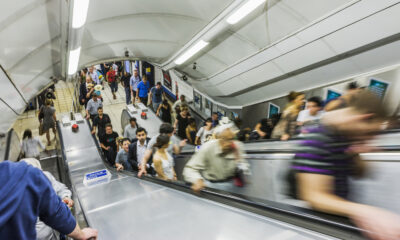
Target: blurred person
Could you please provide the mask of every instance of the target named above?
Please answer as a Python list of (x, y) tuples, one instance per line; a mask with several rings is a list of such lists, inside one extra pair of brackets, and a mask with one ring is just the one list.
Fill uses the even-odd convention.
[(96, 132), (96, 128), (97, 130), (97, 135), (100, 140), (101, 136), (105, 134), (105, 128), (107, 124), (111, 124), (111, 120), (108, 114), (105, 114), (102, 107), (98, 107), (97, 112), (97, 116), (94, 117), (93, 122), (92, 132), (90, 133), (95, 134)]
[(213, 112), (211, 117), (212, 119), (212, 126), (215, 127), (219, 125), (219, 117), (217, 112)]
[(56, 131), (55, 124), (57, 120), (56, 117), (56, 111), (53, 106), (52, 108), (51, 105), (52, 101), (50, 99), (46, 99), (44, 107), (43, 105), (39, 112), (39, 116), (41, 113), (43, 116), (43, 120), (42, 118), (40, 125), (41, 123), (42, 132), (46, 134), (47, 141), (48, 141), (47, 145), (50, 146), (51, 144), (50, 135), (50, 131), (48, 130), (52, 129), (55, 137), (56, 133)]
[(356, 225), (365, 230), (364, 234), (373, 239), (400, 239), (400, 217), (379, 208), (349, 201), (348, 197), (350, 192), (348, 180), (350, 176), (361, 177), (366, 171), (366, 162), (361, 160), (358, 154), (372, 150), (364, 143), (371, 138), (380, 128), (387, 114), (386, 108), (374, 94), (363, 89), (353, 96), (352, 101), (348, 103), (347, 107), (326, 113), (322, 118), (320, 126), (311, 127), (299, 143), (298, 152), (291, 163), (290, 182), (290, 192), (293, 197), (303, 200), (310, 204), (313, 209), (331, 214), (349, 217)]
[[(151, 139), (147, 137), (147, 131), (143, 128), (139, 127), (136, 131), (136, 139), (132, 141), (132, 142), (129, 146), (129, 156), (128, 160), (134, 171), (138, 171), (147, 149), (148, 143), (149, 143)], [(150, 156), (150, 158), (147, 165), (146, 163), (146, 168), (149, 169), (152, 162), (152, 158)]]
[(92, 65), (89, 69), (88, 75), (89, 74), (91, 78), (94, 83), (94, 85), (101, 85), (100, 79), (99, 79), (96, 68), (93, 66)]
[(102, 101), (99, 99), (97, 94), (95, 93), (92, 94), (92, 99), (89, 100), (86, 107), (86, 119), (91, 119), (93, 124), (93, 121), (96, 116), (97, 116), (98, 112), (98, 108), (103, 106)]
[(190, 117), (188, 124), (188, 126), (186, 128), (186, 138), (187, 138), (189, 143), (193, 145), (195, 145), (196, 136), (197, 130), (196, 122), (195, 119), (191, 118)]
[(137, 85), (136, 96), (136, 100), (142, 102), (146, 107), (148, 104), (148, 95), (150, 88), (150, 84), (147, 80), (147, 76), (145, 75), (142, 76), (142, 81)]
[[(25, 158), (20, 160), (42, 171), (42, 172), (47, 178), (50, 182), (54, 190), (59, 198), (70, 208), (74, 206), (74, 201), (71, 199), (72, 193), (67, 187), (66, 185), (56, 180), (54, 176), (49, 172), (43, 171), (40, 163), (41, 162), (34, 158)], [(36, 225), (36, 234), (37, 232), (36, 240), (55, 240), (59, 239), (59, 233), (38, 219)]]
[(260, 120), (256, 125), (253, 132), (249, 135), (250, 140), (267, 139), (268, 139), (271, 137), (272, 129), (272, 124), (271, 120), (267, 118), (264, 118)]
[(133, 141), (133, 140), (136, 136), (136, 132), (138, 127), (137, 125), (137, 121), (135, 117), (131, 117), (133, 118), (130, 118), (130, 122), (129, 124), (125, 126), (124, 131), (124, 138), (128, 138), (129, 140)]
[(306, 109), (299, 112), (297, 120), (297, 125), (302, 126), (307, 126), (312, 125), (318, 123), (319, 119), (321, 118), (323, 113), (322, 110), (322, 101), (320, 97), (312, 97), (307, 100)]
[(176, 174), (173, 167), (174, 167), (174, 161), (172, 156), (168, 153), (167, 149), (169, 146), (170, 137), (166, 134), (162, 134), (157, 137), (156, 143), (154, 145), (155, 152), (153, 155), (153, 163), (152, 165), (156, 172), (156, 176), (161, 179), (171, 181), (176, 181), (177, 179)]
[(175, 102), (172, 107), (172, 108), (175, 112), (176, 116), (179, 115), (179, 114), (181, 110), (181, 106), (184, 105), (188, 105), (187, 101), (186, 103), (186, 99), (185, 95), (182, 94), (179, 99), (180, 100), (175, 101)]
[(106, 124), (105, 130), (105, 134), (102, 135), (100, 139), (100, 145), (107, 160), (110, 165), (113, 166), (115, 165), (115, 161), (116, 155), (119, 149), (119, 144), (117, 144), (118, 133), (114, 132), (111, 124)]
[(288, 96), (289, 102), (282, 114), (282, 116), (278, 123), (272, 131), (271, 138), (279, 138), (284, 141), (285, 141), (292, 137), (296, 133), (297, 121), (296, 121), (299, 113), (301, 109), (304, 105), (304, 101), (305, 97), (304, 93), (296, 92), (290, 92)]
[(211, 118), (207, 118), (203, 127), (200, 128), (196, 135), (195, 141), (196, 145), (202, 145), (206, 142), (212, 139), (213, 139), (213, 129), (212, 120)]
[(179, 139), (174, 135), (173, 134), (175, 129), (174, 128), (171, 124), (167, 123), (164, 123), (160, 125), (159, 134), (151, 138), (150, 142), (148, 143), (146, 151), (141, 162), (139, 166), (139, 171), (138, 175), (140, 178), (143, 174), (147, 174), (147, 170), (146, 167), (149, 160), (151, 159), (153, 151), (153, 147), (157, 140), (157, 137), (161, 134), (167, 134), (170, 138), (169, 145), (167, 149), (168, 153), (172, 156), (174, 155), (172, 154), (178, 155), (181, 151), (181, 150), (186, 144), (187, 140), (183, 140), (179, 142)]
[(39, 147), (41, 150), (45, 150), (45, 147), (39, 138), (40, 137), (32, 137), (32, 132), (30, 129), (26, 129), (23, 134), (23, 137), (21, 145), (21, 151), (24, 157), (27, 158), (33, 158), (40, 159), (40, 152)]
[(118, 90), (118, 85), (116, 77), (116, 73), (113, 68), (110, 68), (106, 75), (106, 79), (110, 86), (113, 97), (113, 99), (116, 99), (116, 95), (115, 94)]
[(122, 143), (122, 147), (119, 151), (116, 157), (116, 165), (117, 171), (125, 170), (128, 171), (133, 171), (133, 168), (129, 160), (129, 147), (131, 143), (129, 139), (128, 138), (124, 138), (121, 142)]
[(37, 235), (35, 227), (38, 219), (57, 231), (74, 239), (97, 239), (97, 230), (89, 228), (81, 229), (80, 228), (68, 207), (58, 196), (48, 178), (38, 169), (29, 165), (24, 161), (15, 163), (8, 161), (0, 162), (0, 182), (3, 186), (0, 190), (0, 239), (37, 239)]
[(119, 70), (118, 66), (115, 61), (114, 61), (112, 65), (112, 67), (116, 75), (118, 75), (118, 70)]
[(166, 123), (171, 123), (171, 107), (167, 100), (165, 98), (162, 103), (158, 108), (156, 114), (157, 116), (161, 117), (162, 121)]
[(137, 95), (136, 96), (137, 91), (137, 87), (141, 80), (140, 76), (138, 74), (138, 70), (136, 69), (134, 69), (134, 72), (130, 79), (130, 87), (132, 98), (132, 103), (135, 104), (135, 102)]
[(347, 91), (346, 93), (338, 98), (332, 100), (327, 103), (324, 109), (326, 112), (331, 111), (338, 109), (347, 107), (353, 96), (358, 93), (361, 89), (357, 83), (358, 82), (351, 82), (346, 86)]
[(129, 105), (131, 102), (131, 97), (130, 80), (131, 76), (129, 72), (124, 71), (124, 73), (121, 79), (121, 82), (124, 88), (126, 97), (126, 105)]
[(174, 128), (177, 129), (177, 135), (182, 139), (187, 139), (186, 133), (186, 129), (189, 123), (190, 117), (189, 113), (188, 115), (189, 109), (186, 107), (182, 107), (180, 112), (177, 116), (174, 124)]
[(93, 82), (89, 74), (85, 78), (85, 82), (80, 85), (80, 93), (79, 98), (80, 104), (85, 106), (85, 110), (86, 109), (87, 103), (91, 98), (92, 94), (94, 93)]
[(238, 168), (241, 171), (247, 172), (249, 168), (247, 161), (243, 157), (244, 155), (242, 143), (234, 140), (236, 134), (232, 130), (232, 124), (226, 124), (216, 128), (215, 131), (217, 139), (206, 142), (197, 153), (193, 155), (186, 165), (183, 171), (184, 180), (192, 184), (192, 190), (198, 192), (211, 183), (227, 182), (233, 179), (238, 173)]
[(162, 90), (161, 82), (158, 82), (157, 81), (156, 86), (152, 87), (150, 91), (150, 103), (152, 103), (153, 109), (155, 111), (157, 111), (159, 107), (162, 103), (164, 92), (163, 88)]

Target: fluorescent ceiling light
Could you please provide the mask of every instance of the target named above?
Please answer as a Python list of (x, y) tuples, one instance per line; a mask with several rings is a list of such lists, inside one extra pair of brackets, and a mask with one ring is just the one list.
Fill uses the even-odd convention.
[(78, 48), (70, 51), (69, 60), (68, 74), (70, 75), (74, 74), (77, 70), (80, 54), (81, 47)]
[(183, 54), (175, 60), (175, 63), (179, 65), (183, 63), (189, 59), (191, 57), (202, 49), (210, 43), (201, 40), (198, 42), (193, 46), (189, 49)]
[(230, 24), (235, 24), (259, 6), (267, 0), (249, 0), (248, 2), (243, 5), (235, 12), (226, 19), (226, 21)]
[(89, 0), (74, 0), (73, 9), (72, 28), (78, 28), (82, 27), (85, 23), (87, 15), (89, 3)]

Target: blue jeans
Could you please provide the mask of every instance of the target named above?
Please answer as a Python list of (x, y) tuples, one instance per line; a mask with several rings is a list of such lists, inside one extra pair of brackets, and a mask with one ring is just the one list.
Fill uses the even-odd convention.
[(115, 81), (110, 83), (110, 87), (112, 92), (113, 93), (118, 91), (118, 83)]
[(131, 94), (130, 87), (125, 87), (126, 100), (126, 104), (129, 105), (131, 100)]
[(157, 110), (161, 104), (161, 102), (159, 103), (152, 102), (152, 104), (154, 112), (158, 111)]

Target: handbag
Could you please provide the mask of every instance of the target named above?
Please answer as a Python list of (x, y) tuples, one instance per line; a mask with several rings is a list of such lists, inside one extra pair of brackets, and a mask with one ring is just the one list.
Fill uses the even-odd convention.
[(40, 123), (39, 128), (39, 135), (43, 135), (44, 134), (43, 129), (43, 125), (44, 124)]

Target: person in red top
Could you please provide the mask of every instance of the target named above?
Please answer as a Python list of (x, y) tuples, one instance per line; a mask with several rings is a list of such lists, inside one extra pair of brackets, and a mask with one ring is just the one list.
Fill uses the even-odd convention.
[(114, 68), (110, 68), (106, 75), (106, 79), (108, 82), (110, 86), (112, 94), (113, 94), (113, 98), (116, 99), (115, 91), (116, 93), (118, 90), (118, 84), (116, 80), (116, 75), (114, 70), (112, 69)]

